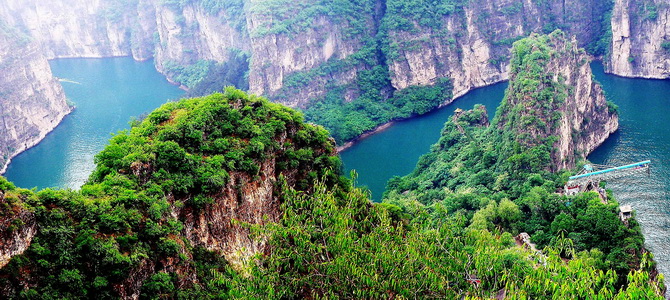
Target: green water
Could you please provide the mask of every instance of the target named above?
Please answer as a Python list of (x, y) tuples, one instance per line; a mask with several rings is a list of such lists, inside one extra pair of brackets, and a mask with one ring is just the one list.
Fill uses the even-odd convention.
[(373, 200), (379, 201), (385, 189), (386, 182), (394, 176), (402, 176), (412, 172), (420, 156), (428, 152), (431, 145), (437, 142), (444, 124), (453, 113), (456, 108), (470, 109), (476, 104), (482, 104), (486, 106), (489, 116), (492, 120), (496, 109), (502, 99), (508, 83), (501, 83), (495, 85), (477, 89), (459, 98), (449, 105), (422, 116), (398, 122), (385, 130), (360, 141), (350, 148), (341, 153), (341, 157), (344, 163), (347, 175), (352, 169), (357, 171), (358, 175), (357, 182), (359, 186), (366, 186), (370, 190)]
[(107, 58), (105, 59), (63, 59), (50, 62), (53, 74), (61, 79), (67, 98), (75, 103), (76, 109), (51, 133), (39, 144), (13, 159), (4, 175), (18, 186), (27, 188), (38, 187), (78, 188), (82, 185), (94, 168), (93, 160), (95, 154), (101, 151), (108, 142), (110, 134), (129, 127), (128, 123), (130, 118), (153, 110), (170, 99), (179, 98), (183, 93), (180, 89), (168, 83), (164, 77), (155, 70), (152, 62), (136, 62), (131, 58)]

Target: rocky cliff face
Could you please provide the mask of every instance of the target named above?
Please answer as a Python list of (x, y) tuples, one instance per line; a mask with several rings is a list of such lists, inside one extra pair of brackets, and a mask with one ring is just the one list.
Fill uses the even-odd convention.
[[(140, 46), (145, 44), (147, 33), (152, 35), (153, 31), (146, 32), (137, 12), (133, 10), (134, 1), (68, 1), (10, 0), (0, 5), (0, 14), (9, 26), (20, 29), (34, 37), (41, 44), (43, 53), (47, 58), (78, 57), (95, 57), (126, 56), (133, 55), (140, 60), (149, 58)], [(147, 11), (143, 10), (142, 14), (146, 15)], [(131, 49), (137, 47), (137, 52)]]
[(61, 86), (52, 75), (50, 68), (46, 59), (42, 54), (38, 45), (19, 32), (6, 27), (0, 27), (0, 174), (4, 171), (12, 157), (36, 144), (58, 125), (65, 115), (69, 113), (70, 109), (66, 103), (64, 93)]
[[(453, 98), (457, 97), (474, 88), (508, 79), (508, 64), (511, 42), (532, 32), (549, 32), (558, 27), (577, 37), (580, 46), (590, 45), (598, 41), (607, 30), (600, 21), (611, 7), (598, 1), (528, 1), (488, 0), (476, 3), (453, 1), (442, 9), (436, 6), (437, 17), (425, 23), (427, 13), (421, 13), (422, 6), (408, 8), (396, 0), (374, 0), (339, 5), (341, 11), (327, 14), (318, 11), (334, 11), (334, 7), (309, 0), (299, 2), (243, 1), (228, 2), (135, 0), (115, 1), (60, 1), (50, 2), (10, 0), (0, 6), (0, 14), (11, 26), (23, 29), (39, 39), (47, 57), (98, 57), (131, 55), (140, 60), (155, 57), (157, 69), (174, 79), (179, 75), (175, 68), (192, 65), (201, 60), (223, 63), (230, 59), (230, 50), (246, 51), (252, 56), (249, 77), (250, 91), (293, 106), (305, 107), (335, 87), (345, 87), (340, 96), (351, 102), (362, 94), (356, 85), (360, 73), (380, 64), (389, 71), (390, 88), (397, 90), (433, 84), (440, 78), (451, 77), (454, 87)], [(644, 0), (617, 0), (612, 15), (612, 54), (607, 64), (609, 70), (617, 75), (662, 78), (667, 71), (667, 52), (662, 46), (665, 41), (668, 7), (658, 1)], [(386, 58), (367, 57), (371, 52), (382, 51)], [(399, 26), (398, 19), (404, 19), (409, 23)], [(292, 89), (290, 98), (282, 88)]]
[(37, 231), (37, 225), (34, 214), (24, 207), (21, 202), (20, 196), (11, 191), (4, 190), (1, 185), (5, 183), (4, 179), (0, 179), (0, 215), (0, 269), (8, 264), (11, 258), (24, 252), (30, 246), (31, 242)]
[[(310, 1), (295, 2), (247, 1), (220, 2), (139, 0), (109, 1), (64, 1), (10, 0), (0, 5), (0, 15), (13, 27), (20, 28), (38, 38), (47, 57), (96, 57), (132, 55), (141, 61), (155, 56), (157, 68), (174, 78), (169, 67), (190, 65), (200, 60), (223, 62), (229, 60), (230, 48), (250, 52), (252, 57), (249, 79), (251, 92), (266, 95), (293, 106), (307, 106), (309, 102), (322, 96), (328, 85), (342, 87), (356, 82), (358, 72), (380, 63), (389, 70), (391, 86), (396, 90), (416, 85), (430, 85), (440, 78), (450, 77), (454, 84), (454, 98), (471, 89), (507, 79), (509, 49), (512, 41), (533, 32), (549, 32), (558, 27), (576, 36), (581, 47), (596, 42), (607, 30), (600, 21), (610, 8), (600, 1), (526, 1), (490, 0), (474, 3), (449, 2), (452, 6), (440, 11), (430, 25), (424, 22), (427, 13), (417, 13), (422, 7), (408, 9), (395, 0), (372, 0), (343, 6), (350, 18), (344, 13), (303, 12), (305, 7), (332, 9), (327, 5)], [(612, 51), (606, 66), (616, 75), (665, 78), (668, 68), (668, 51), (663, 47), (669, 29), (667, 23), (669, 8), (658, 0), (616, 0), (612, 15)], [(388, 63), (378, 60), (323, 70), (306, 74), (312, 82), (303, 86), (293, 84), (289, 75), (323, 69), (327, 62), (344, 60), (362, 49), (380, 30), (389, 36), (380, 42), (387, 53)], [(280, 90), (288, 84), (295, 91), (289, 99)], [(342, 95), (350, 101), (358, 96), (355, 88)], [(410, 25), (396, 26), (398, 17), (406, 19)]]
[(533, 32), (543, 32), (558, 27), (565, 28), (569, 33), (577, 36), (581, 46), (586, 45), (594, 40), (600, 29), (596, 14), (604, 9), (593, 1), (551, 1), (547, 2), (487, 0), (467, 3), (460, 9), (455, 9), (440, 20), (436, 20), (437, 26), (420, 26), (421, 15), (408, 16), (400, 9), (388, 13), (387, 18), (409, 17), (414, 23), (411, 30), (392, 29), (390, 33), (391, 50), (389, 67), (394, 88), (401, 89), (414, 85), (431, 85), (437, 78), (448, 77), (452, 79), (454, 86), (453, 98), (459, 97), (474, 88), (488, 85), (508, 79), (510, 46), (512, 42)]
[(670, 78), (670, 7), (666, 1), (642, 0), (616, 0), (611, 19), (612, 37), (612, 46), (610, 59), (606, 63), (608, 71), (619, 76), (653, 78)]
[(545, 144), (551, 149), (552, 170), (569, 169), (574, 168), (576, 160), (584, 158), (618, 129), (618, 116), (613, 106), (609, 106), (599, 84), (593, 81), (588, 57), (582, 49), (578, 49), (576, 39), (567, 39), (564, 33), (557, 31), (547, 36), (532, 35), (514, 45), (512, 60), (513, 66), (510, 73), (510, 85), (500, 111), (498, 128), (511, 131), (513, 136), (520, 144), (530, 147)]
[[(290, 106), (307, 107), (311, 101), (322, 96), (327, 90), (327, 86), (346, 86), (355, 82), (358, 71), (369, 69), (371, 65), (366, 66), (356, 63), (352, 55), (360, 52), (365, 45), (365, 39), (372, 39), (376, 32), (375, 13), (375, 5), (382, 5), (373, 1), (353, 8), (360, 10), (353, 13), (352, 20), (347, 20), (340, 16), (317, 16), (298, 21), (310, 22), (310, 27), (304, 28), (295, 26), (285, 31), (275, 32), (287, 23), (291, 24), (302, 9), (303, 4), (291, 4), (289, 13), (277, 16), (268, 5), (269, 1), (252, 1), (248, 16), (248, 29), (251, 35), (252, 59), (249, 78), (250, 92), (266, 95)], [(287, 97), (282, 89), (291, 91)], [(373, 57), (372, 65), (379, 63)], [(301, 77), (290, 77), (302, 73)], [(349, 97), (349, 101), (355, 97)]]
[(246, 41), (240, 30), (232, 28), (228, 21), (230, 11), (208, 12), (198, 1), (191, 4), (169, 3), (157, 0), (87, 1), (82, 0), (45, 2), (36, 0), (21, 1), (17, 0), (10, 0), (0, 4), (0, 14), (9, 26), (22, 30), (39, 41), (46, 58), (132, 56), (138, 60), (145, 60), (156, 57), (158, 70), (163, 70), (163, 62), (170, 61), (185, 65), (200, 59), (209, 60), (224, 61), (228, 55), (227, 49), (248, 49)]

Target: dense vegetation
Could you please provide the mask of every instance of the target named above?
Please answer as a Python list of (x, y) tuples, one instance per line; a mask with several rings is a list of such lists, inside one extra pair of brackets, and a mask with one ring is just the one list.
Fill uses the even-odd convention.
[(589, 257), (596, 267), (603, 270), (614, 269), (624, 281), (629, 270), (638, 264), (642, 258), (643, 238), (636, 220), (630, 220), (626, 226), (618, 217), (618, 203), (608, 194), (603, 200), (597, 192), (584, 193), (574, 197), (563, 196), (555, 192), (563, 188), (568, 172), (548, 173), (548, 149), (543, 145), (532, 147), (521, 146), (522, 152), (513, 154), (500, 148), (507, 145), (495, 128), (478, 126), (485, 111), (483, 107), (478, 107), (446, 124), (439, 142), (433, 146), (431, 152), (422, 157), (413, 173), (403, 178), (398, 177), (390, 181), (384, 202), (401, 208), (402, 213), (416, 215), (417, 206), (423, 210), (442, 210), (462, 217), (469, 222), (471, 228), (493, 231), (501, 230), (516, 235), (522, 232), (528, 232), (539, 249), (563, 245), (568, 238), (571, 250), (560, 253), (567, 258), (578, 256)]
[(504, 231), (516, 235), (522, 232), (529, 233), (539, 248), (562, 248), (568, 243), (571, 249), (558, 252), (563, 258), (588, 257), (597, 269), (617, 271), (619, 284), (623, 284), (629, 271), (637, 266), (643, 258), (643, 238), (636, 220), (625, 223), (618, 218), (618, 203), (602, 189), (569, 197), (560, 194), (569, 175), (569, 171), (560, 171), (552, 159), (558, 137), (552, 134), (557, 130), (562, 115), (561, 108), (571, 87), (556, 81), (547, 72), (548, 61), (559, 59), (563, 48), (556, 45), (566, 42), (562, 32), (557, 31), (548, 36), (532, 36), (514, 43), (510, 85), (490, 127), (485, 108), (479, 105), (470, 111), (456, 114), (444, 127), (441, 138), (419, 162), (411, 175), (389, 181), (384, 203), (397, 206), (402, 213), (413, 214), (417, 207), (429, 210), (443, 210), (462, 217), (470, 223), (469, 228)]
[[(470, 298), (503, 295), (513, 298), (567, 297), (572, 298), (659, 298), (663, 285), (651, 276), (648, 256), (637, 256), (643, 267), (619, 278), (604, 257), (615, 251), (606, 248), (581, 252), (581, 244), (602, 231), (614, 232), (639, 250), (639, 232), (616, 226), (583, 223), (583, 227), (571, 227), (569, 223), (586, 222), (581, 218), (608, 219), (615, 204), (602, 204), (592, 193), (579, 196), (568, 209), (553, 200), (551, 190), (563, 176), (544, 173), (530, 176), (527, 181), (499, 180), (491, 186), (479, 166), (472, 166), (472, 179), (463, 165), (460, 180), (483, 180), (482, 184), (446, 194), (445, 198), (458, 200), (427, 204), (405, 198), (373, 205), (366, 194), (340, 175), (340, 160), (332, 156), (334, 144), (324, 129), (302, 123), (300, 113), (229, 88), (225, 93), (167, 104), (150, 114), (142, 123), (113, 137), (109, 146), (96, 157), (97, 168), (81, 191), (44, 190), (39, 192), (20, 189), (0, 178), (1, 201), (9, 211), (16, 207), (33, 212), (40, 229), (26, 252), (15, 257), (0, 272), (1, 294), (7, 298), (111, 298), (136, 286), (141, 299), (176, 298), (393, 298)], [(223, 253), (207, 250), (207, 244), (194, 243), (188, 216), (209, 216), (236, 191), (269, 176), (260, 168), (275, 163), (273, 197), (280, 205), (276, 222), (237, 224), (249, 232), (252, 240), (267, 240), (270, 249), (241, 264), (224, 259)], [(528, 225), (519, 219), (528, 213), (552, 241), (542, 254), (517, 246), (511, 234)], [(471, 147), (470, 139), (482, 139), (482, 133), (466, 126), (466, 135), (453, 133), (439, 143), (452, 143), (445, 153), (469, 156), (487, 164)], [(563, 207), (564, 214), (549, 227), (541, 227), (546, 217)], [(478, 123), (477, 115), (463, 114), (460, 126)], [(525, 193), (526, 205), (501, 198), (517, 199), (516, 193)], [(486, 187), (498, 185), (500, 193), (486, 194)], [(249, 180), (237, 187), (240, 177)], [(588, 226), (595, 226), (599, 232), (588, 231)]]
[[(595, 1), (580, 8), (591, 12), (580, 11), (575, 17), (568, 16), (561, 3), (554, 1), (532, 1), (531, 8), (519, 1), (489, 7), (461, 0), (385, 0), (344, 0), (338, 1), (310, 0), (300, 1), (278, 0), (247, 1), (239, 0), (162, 0), (163, 5), (173, 8), (182, 21), (181, 12), (186, 5), (200, 7), (238, 30), (244, 36), (261, 41), (270, 34), (300, 40), (302, 35), (315, 37), (306, 43), (296, 42), (295, 53), (299, 55), (305, 46), (311, 49), (324, 45), (331, 32), (355, 51), (343, 55), (337, 54), (318, 66), (284, 75), (283, 88), (267, 96), (278, 102), (289, 102), (297, 93), (314, 95), (302, 107), (308, 121), (322, 125), (332, 133), (339, 145), (392, 120), (401, 119), (433, 109), (451, 98), (451, 91), (438, 84), (453, 73), (452, 68), (461, 68), (452, 60), (460, 60), (465, 45), (462, 38), (477, 33), (490, 45), (489, 64), (499, 69), (510, 59), (510, 44), (533, 32), (549, 33), (558, 28), (588, 39), (580, 42), (592, 54), (598, 56), (607, 55), (611, 41), (610, 19), (613, 1)], [(194, 91), (189, 96), (199, 96), (219, 90), (224, 86), (233, 85), (243, 90), (249, 87), (244, 70), (236, 65), (247, 66), (249, 59), (264, 59), (247, 57), (243, 61), (233, 57), (224, 64), (193, 59), (190, 63), (166, 62), (167, 75)], [(429, 84), (410, 86), (399, 91), (391, 84), (395, 72), (402, 68), (417, 68), (406, 60), (421, 53), (422, 49), (434, 49), (436, 76)], [(638, 7), (643, 15), (653, 17), (654, 4), (645, 2)], [(408, 97), (422, 100), (418, 107), (401, 104)], [(246, 18), (253, 16), (254, 28), (246, 28)], [(189, 35), (189, 24), (182, 24), (182, 34)], [(474, 19), (469, 21), (464, 11), (472, 11)], [(523, 33), (509, 24), (521, 25)], [(584, 26), (589, 16), (595, 21)], [(438, 97), (433, 97), (436, 91), (444, 92)], [(313, 94), (315, 87), (320, 91), (326, 92)], [(344, 116), (353, 115), (351, 119)]]
[(223, 87), (229, 86), (233, 86), (241, 90), (249, 90), (248, 78), (249, 66), (249, 54), (242, 51), (229, 51), (229, 60), (223, 63), (214, 63), (210, 65), (205, 75), (189, 88), (186, 96), (193, 97), (205, 96), (213, 93), (222, 91)]
[[(315, 104), (305, 111), (306, 119), (327, 128), (331, 132), (337, 143), (342, 143), (353, 139), (365, 132), (373, 129), (377, 126), (391, 121), (427, 113), (446, 101), (451, 99), (451, 82), (445, 78), (431, 86), (415, 86), (396, 92), (394, 96), (388, 99), (382, 100), (378, 94), (371, 94), (370, 98), (361, 97), (351, 102), (347, 102), (339, 96), (340, 90), (336, 89), (330, 91), (322, 101)], [(373, 87), (367, 90), (375, 90)], [(370, 85), (375, 84), (371, 81)]]
[[(391, 85), (392, 71), (397, 72), (408, 63), (410, 68), (418, 68), (405, 60), (420, 56), (425, 49), (432, 49), (425, 55), (438, 55), (436, 64), (430, 67), (437, 70), (437, 76), (445, 76), (454, 72), (451, 68), (461, 68), (451, 62), (450, 54), (460, 59), (463, 49), (462, 37), (479, 32), (490, 46), (489, 63), (496, 67), (509, 60), (511, 44), (532, 32), (551, 33), (557, 28), (576, 33), (592, 32), (593, 40), (580, 41), (592, 55), (607, 55), (611, 41), (610, 19), (613, 1), (603, 1), (587, 5), (597, 23), (587, 27), (580, 25), (584, 20), (566, 16), (559, 3), (552, 1), (533, 1), (533, 7), (539, 11), (539, 19), (529, 18), (529, 8), (520, 2), (490, 7), (459, 0), (426, 1), (422, 0), (404, 1), (387, 0), (383, 2), (383, 7), (374, 13), (370, 11), (369, 1), (356, 2), (348, 1), (343, 7), (357, 6), (356, 11), (366, 12), (359, 22), (375, 23), (376, 28), (365, 31), (352, 44), (361, 46), (357, 52), (344, 59), (332, 59), (313, 69), (294, 73), (286, 77), (283, 90), (272, 98), (280, 101), (291, 96), (295, 90), (325, 85), (327, 92), (314, 98), (305, 108), (306, 118), (326, 127), (340, 144), (390, 120), (404, 118), (409, 115), (394, 113), (399, 108), (393, 103), (398, 91)], [(276, 34), (294, 34), (313, 27), (306, 26), (312, 19), (282, 15), (278, 13), (274, 17), (282, 22), (281, 30), (267, 31)], [(436, 108), (441, 102), (436, 98), (423, 98), (426, 94), (430, 95), (436, 87), (430, 86), (411, 86), (408, 93), (417, 92), (414, 97)], [(340, 11), (324, 6), (319, 8), (330, 18), (337, 20)], [(352, 107), (369, 108), (356, 110), (347, 126), (342, 126), (342, 116), (352, 114)], [(356, 72), (356, 80), (352, 83), (343, 83), (337, 79)], [(509, 22), (523, 24), (523, 34), (509, 28)], [(474, 20), (467, 21), (466, 10), (473, 11)], [(448, 90), (438, 99), (447, 100), (452, 96)], [(372, 80), (377, 83), (374, 87), (360, 83)], [(589, 13), (584, 11), (579, 17), (588, 19)], [(423, 109), (417, 109), (412, 113), (420, 113)], [(371, 15), (375, 15), (375, 20), (370, 20)]]
[[(19, 200), (33, 212), (40, 227), (27, 252), (15, 258), (1, 271), (0, 282), (5, 296), (35, 298), (78, 298), (111, 297), (116, 294), (113, 289), (147, 266), (174, 277), (176, 272), (204, 272), (210, 277), (210, 269), (200, 270), (200, 256), (220, 258), (185, 239), (184, 223), (188, 216), (203, 211), (225, 196), (225, 190), (242, 190), (267, 176), (286, 176), (292, 188), (302, 191), (311, 189), (311, 182), (326, 175), (326, 170), (339, 168), (339, 160), (332, 156), (333, 144), (326, 131), (319, 127), (303, 124), (300, 113), (260, 98), (249, 96), (238, 90), (228, 89), (226, 93), (168, 103), (150, 114), (144, 121), (129, 132), (122, 132), (114, 136), (107, 147), (96, 158), (97, 168), (80, 191), (44, 190), (37, 193), (26, 190), (16, 190), (2, 179), (0, 186), (6, 193), (2, 203)], [(151, 287), (162, 283), (151, 283), (164, 277), (159, 273), (145, 283), (146, 293), (158, 292)], [(270, 174), (261, 169), (267, 162), (276, 160), (272, 167), (277, 174)], [(345, 180), (332, 174), (327, 181), (331, 183)], [(214, 270), (224, 270), (228, 265), (220, 264)], [(190, 285), (183, 280), (177, 288)]]

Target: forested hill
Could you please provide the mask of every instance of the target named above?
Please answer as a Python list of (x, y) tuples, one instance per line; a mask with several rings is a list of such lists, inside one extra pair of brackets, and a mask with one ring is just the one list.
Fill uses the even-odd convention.
[[(20, 189), (0, 177), (0, 255), (0, 294), (7, 299), (40, 299), (117, 298), (130, 299), (201, 298), (281, 299), (292, 298), (506, 298), (662, 299), (662, 276), (656, 277), (650, 255), (637, 252), (642, 241), (634, 219), (630, 229), (621, 225), (613, 211), (617, 205), (611, 198), (606, 205), (592, 192), (573, 199), (569, 208), (552, 190), (564, 177), (536, 170), (534, 175), (518, 170), (527, 181), (498, 179), (503, 191), (486, 195), (479, 186), (446, 195), (465, 206), (453, 211), (447, 200), (429, 205), (410, 201), (373, 204), (365, 193), (339, 174), (340, 160), (334, 156), (334, 143), (323, 128), (303, 123), (301, 113), (230, 88), (224, 93), (165, 104), (129, 131), (118, 133), (96, 158), (97, 168), (81, 191), (44, 190), (38, 192)], [(545, 226), (544, 239), (552, 241), (541, 253), (518, 245), (513, 236), (523, 224), (524, 204), (532, 205), (531, 224), (543, 226), (544, 218), (562, 208), (563, 212), (551, 225), (557, 236)], [(482, 109), (460, 114), (459, 118), (445, 127), (455, 129), (453, 149), (479, 159), (467, 139), (483, 139), (483, 133), (467, 125), (486, 126)], [(598, 239), (598, 250), (588, 243), (588, 251), (577, 251), (603, 230), (625, 240), (627, 248), (606, 247), (613, 239)], [(525, 203), (513, 203), (515, 192), (525, 193)], [(607, 228), (584, 221), (602, 220)], [(473, 180), (489, 177), (473, 174)], [(611, 259), (620, 254), (625, 260)], [(538, 229), (532, 237), (542, 236)]]
[(456, 113), (443, 129), (441, 138), (419, 162), (411, 174), (390, 180), (383, 202), (403, 214), (433, 220), (432, 214), (443, 214), (464, 219), (468, 229), (510, 233), (516, 235), (522, 232), (528, 233), (538, 249), (559, 249), (558, 254), (565, 260), (580, 258), (589, 261), (595, 269), (616, 271), (618, 284), (625, 285), (626, 277), (631, 270), (648, 268), (645, 262), (644, 240), (637, 222), (633, 219), (623, 222), (619, 218), (619, 205), (610, 194), (599, 188), (574, 196), (563, 196), (563, 189), (572, 168), (617, 128), (617, 117), (616, 107), (605, 102), (601, 87), (592, 80), (588, 61), (581, 50), (559, 30), (547, 36), (532, 36), (514, 43), (509, 87), (490, 127), (485, 108), (479, 105), (470, 111)]

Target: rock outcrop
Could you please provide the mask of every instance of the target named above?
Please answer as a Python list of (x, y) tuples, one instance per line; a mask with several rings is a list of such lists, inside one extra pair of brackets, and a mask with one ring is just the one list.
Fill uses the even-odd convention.
[[(34, 214), (23, 206), (21, 201), (20, 196), (10, 191), (3, 190), (0, 186), (0, 269), (8, 264), (11, 258), (24, 252), (30, 246), (31, 242), (37, 231), (37, 225)], [(4, 179), (0, 179), (0, 184), (5, 183)]]
[(576, 160), (584, 158), (607, 139), (609, 135), (618, 129), (618, 115), (614, 106), (607, 103), (601, 86), (593, 80), (589, 58), (583, 49), (578, 49), (576, 39), (568, 39), (563, 32), (557, 31), (547, 36), (533, 35), (514, 44), (511, 63), (510, 84), (498, 116), (497, 128), (510, 132), (520, 145), (531, 147), (544, 144), (551, 150), (551, 167), (553, 171), (574, 168)]
[(39, 46), (28, 37), (17, 31), (0, 24), (0, 174), (4, 172), (11, 158), (36, 144), (55, 128), (59, 123), (71, 110), (66, 103), (65, 97), (62, 87), (53, 76), (46, 58), (42, 54)]
[(656, 78), (670, 78), (670, 7), (666, 1), (650, 0), (616, 0), (611, 19), (612, 37), (612, 46), (610, 58), (606, 61), (607, 71), (620, 76), (633, 77)]
[[(303, 122), (301, 113), (232, 88), (223, 93), (201, 98), (192, 98), (166, 104), (152, 113), (137, 127), (115, 136), (108, 147), (98, 155), (97, 168), (80, 191), (44, 191), (36, 195), (30, 191), (22, 191), (30, 201), (13, 197), (16, 208), (25, 205), (35, 211), (35, 216), (27, 210), (6, 209), (0, 192), (0, 265), (26, 249), (33, 237), (51, 251), (27, 251), (21, 258), (30, 261), (39, 261), (45, 255), (59, 257), (51, 264), (29, 263), (21, 267), (20, 276), (8, 278), (7, 274), (19, 267), (11, 263), (5, 268), (0, 267), (0, 297), (11, 298), (27, 287), (46, 288), (52, 283), (48, 277), (64, 268), (73, 269), (89, 286), (97, 277), (106, 277), (104, 285), (94, 287), (126, 299), (138, 299), (143, 285), (157, 274), (175, 274), (175, 287), (186, 289), (198, 285), (205, 275), (197, 264), (217, 261), (246, 276), (255, 255), (271, 253), (268, 241), (271, 234), (271, 224), (282, 223), (282, 202), (293, 193), (311, 194), (317, 180), (331, 187), (339, 182), (339, 160), (335, 155), (334, 142), (323, 128)], [(7, 224), (17, 224), (20, 218), (22, 227), (9, 231)], [(11, 185), (0, 177), (0, 189)], [(13, 218), (2, 218), (11, 211)]]

